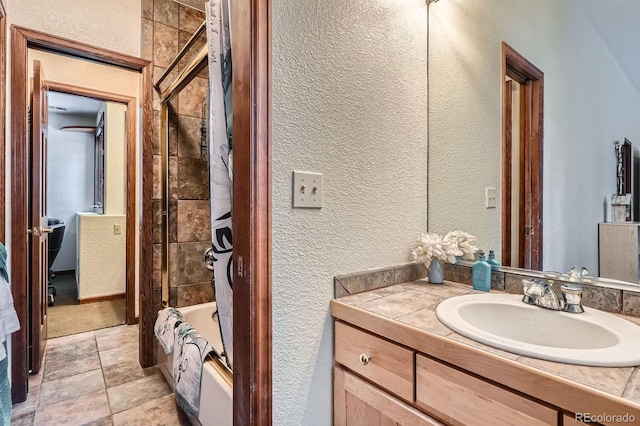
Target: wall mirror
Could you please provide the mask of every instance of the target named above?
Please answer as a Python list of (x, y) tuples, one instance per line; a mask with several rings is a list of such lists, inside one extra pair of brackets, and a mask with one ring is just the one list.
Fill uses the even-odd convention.
[(503, 87), (501, 45), (506, 42), (544, 73), (543, 165), (542, 170), (542, 270), (567, 272), (572, 266), (585, 267), (594, 275), (598, 274), (598, 224), (606, 220), (611, 196), (616, 190), (616, 163), (614, 141), (627, 139), (634, 143), (634, 151), (640, 146), (640, 79), (629, 71), (628, 62), (637, 49), (633, 44), (633, 16), (640, 16), (640, 7), (632, 0), (622, 0), (612, 4), (588, 0), (443, 0), (429, 5), (429, 230), (435, 232), (462, 229), (477, 236), (479, 245), (485, 251), (492, 249), (501, 252), (501, 199), (495, 208), (486, 208), (486, 188), (501, 188), (502, 93)]

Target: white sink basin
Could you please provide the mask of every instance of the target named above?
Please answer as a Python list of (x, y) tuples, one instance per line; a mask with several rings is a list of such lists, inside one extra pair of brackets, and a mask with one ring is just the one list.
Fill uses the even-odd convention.
[(445, 300), (437, 307), (436, 314), (439, 320), (457, 333), (487, 345), (518, 354), (543, 359), (573, 364), (610, 367), (619, 367), (640, 365), (640, 327), (626, 320), (604, 312), (585, 307), (585, 313), (577, 314), (555, 311), (523, 303), (521, 295), (487, 293), (457, 296)]

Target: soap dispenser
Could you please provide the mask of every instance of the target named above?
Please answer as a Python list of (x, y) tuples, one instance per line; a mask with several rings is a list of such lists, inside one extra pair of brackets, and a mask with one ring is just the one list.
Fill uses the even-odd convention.
[(483, 251), (479, 251), (479, 260), (474, 263), (472, 269), (472, 285), (474, 290), (484, 291), (488, 292), (491, 288), (491, 266), (485, 259), (485, 255)]
[(490, 250), (487, 262), (490, 266), (492, 270), (496, 269), (497, 267), (501, 266), (500, 262), (495, 257), (495, 255), (494, 250)]

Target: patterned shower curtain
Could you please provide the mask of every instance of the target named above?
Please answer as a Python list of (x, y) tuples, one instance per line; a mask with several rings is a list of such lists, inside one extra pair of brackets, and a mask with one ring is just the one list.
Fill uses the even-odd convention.
[(229, 0), (210, 0), (206, 3), (209, 77), (209, 129), (208, 136), (212, 243), (214, 254), (214, 281), (219, 323), (224, 349), (229, 367), (233, 366), (233, 308), (232, 275), (233, 268), (232, 253), (232, 210), (231, 206), (232, 174), (232, 89), (231, 43), (229, 27), (230, 19), (229, 13), (230, 7)]

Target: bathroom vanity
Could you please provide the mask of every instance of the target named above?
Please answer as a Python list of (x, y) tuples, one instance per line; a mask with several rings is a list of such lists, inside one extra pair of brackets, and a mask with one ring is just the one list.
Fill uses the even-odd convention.
[[(600, 424), (620, 424), (619, 415), (640, 420), (640, 370), (636, 367), (591, 367), (540, 360), (496, 349), (466, 338), (450, 330), (438, 320), (435, 313), (437, 305), (447, 298), (475, 292), (468, 285), (445, 281), (444, 285), (433, 285), (423, 280), (395, 284), (334, 299), (330, 304), (335, 327), (334, 405), (334, 425), (384, 424), (405, 425), (568, 425), (583, 424), (575, 420), (575, 413), (601, 417), (597, 419)], [(637, 318), (623, 316), (639, 325)]]

